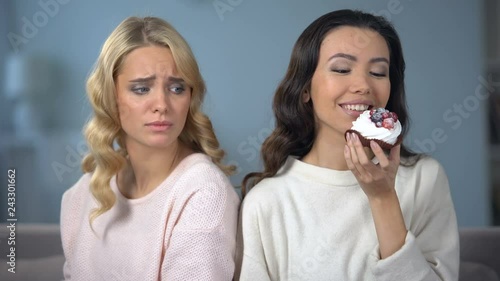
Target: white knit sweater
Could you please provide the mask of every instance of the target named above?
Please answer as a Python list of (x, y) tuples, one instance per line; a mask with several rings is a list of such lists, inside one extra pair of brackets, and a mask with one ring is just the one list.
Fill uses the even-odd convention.
[(94, 234), (89, 226), (89, 214), (97, 205), (89, 190), (90, 174), (86, 174), (70, 189), (63, 194), (61, 217), (61, 230), (64, 253), (66, 258), (64, 274), (66, 280), (106, 281), (145, 280), (211, 280), (220, 281), (232, 279), (234, 271), (235, 241), (239, 198), (225, 175), (206, 155), (197, 153), (186, 157), (175, 169), (170, 176), (153, 191), (144, 197), (137, 199), (128, 199), (121, 194), (116, 185), (116, 176), (111, 179), (111, 187), (118, 199), (112, 209), (97, 218), (93, 224)]
[(403, 247), (392, 255), (382, 260), (379, 255), (377, 238), (370, 208), (366, 196), (351, 171), (336, 171), (308, 164), (290, 157), (277, 176), (263, 180), (249, 192), (243, 201), (240, 222), (237, 265), (237, 276), (242, 280), (315, 280), (360, 280), (367, 281), (458, 280), (459, 244), (456, 216), (446, 175), (438, 162), (428, 157), (421, 159), (412, 167), (399, 167), (396, 182), (396, 188), (408, 233)]

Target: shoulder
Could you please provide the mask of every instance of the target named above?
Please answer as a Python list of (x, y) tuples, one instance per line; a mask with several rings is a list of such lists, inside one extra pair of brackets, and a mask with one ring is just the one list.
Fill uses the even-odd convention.
[(176, 186), (181, 189), (181, 192), (188, 194), (198, 194), (214, 200), (225, 200), (228, 196), (233, 202), (236, 196), (239, 203), (239, 198), (234, 188), (229, 179), (219, 167), (214, 163), (212, 161), (210, 157), (201, 153), (194, 153), (185, 158), (179, 165), (180, 170), (175, 181)]
[(65, 204), (72, 203), (72, 201), (81, 201), (83, 196), (84, 197), (91, 194), (90, 191), (90, 182), (92, 177), (92, 173), (84, 173), (76, 183), (63, 193), (62, 200), (63, 208)]
[(417, 197), (422, 197), (430, 199), (434, 198), (438, 198), (443, 196), (448, 197), (450, 192), (448, 179), (444, 168), (437, 160), (429, 156), (422, 156), (413, 166), (400, 166), (400, 171), (398, 175), (406, 189), (412, 186), (417, 194)]
[(239, 206), (240, 201), (239, 197), (229, 179), (224, 173), (212, 160), (208, 155), (201, 153), (193, 153), (185, 158), (180, 164), (180, 172), (176, 181), (176, 185), (181, 188), (184, 192), (191, 194), (191, 204), (201, 204), (203, 200), (207, 205), (225, 203), (221, 206)]
[(239, 197), (228, 178), (217, 165), (212, 162), (209, 156), (200, 153), (196, 153), (187, 157), (181, 162), (179, 174), (175, 182), (175, 187), (177, 195), (181, 198), (184, 205), (183, 220), (184, 227), (189, 228), (202, 226), (205, 228), (211, 228), (217, 226), (224, 218), (226, 212), (236, 213), (240, 203)]
[(90, 191), (90, 181), (93, 174), (86, 173), (71, 187), (63, 193), (61, 203), (60, 218), (61, 232), (64, 234), (71, 229), (76, 229), (75, 226), (85, 218), (88, 213), (86, 211), (90, 205), (95, 204), (93, 197)]
[(260, 200), (273, 197), (284, 191), (286, 187), (286, 175), (278, 177), (274, 176), (275, 177), (266, 178), (261, 181), (253, 187), (250, 190), (245, 198), (245, 199), (249, 201)]
[(264, 229), (278, 225), (282, 223), (284, 219), (288, 216), (291, 206), (297, 203), (296, 199), (301, 198), (294, 193), (294, 189), (289, 184), (289, 175), (284, 174), (264, 179), (257, 184), (247, 192), (246, 196), (242, 200), (240, 211), (240, 222), (241, 228), (245, 230), (242, 235), (249, 238), (254, 236), (259, 238), (263, 233)]
[(242, 202), (242, 211), (243, 215), (247, 215), (251, 213), (267, 213), (281, 206), (286, 197), (290, 195), (293, 191), (291, 187), (294, 183), (290, 180), (290, 176), (286, 173), (280, 175), (264, 179), (257, 184), (248, 191)]
[(90, 182), (92, 177), (92, 173), (86, 173), (80, 177), (80, 178), (76, 183), (63, 193), (61, 201), (61, 222), (69, 217), (67, 216), (74, 216), (78, 213), (82, 211), (86, 205), (93, 204), (94, 202), (92, 194), (90, 190)]
[(194, 191), (201, 191), (216, 192), (221, 196), (226, 196), (229, 192), (230, 196), (236, 195), (239, 198), (235, 190), (228, 177), (212, 160), (209, 156), (201, 153), (194, 153), (185, 158), (181, 163), (180, 172), (177, 181), (183, 185), (189, 185), (188, 189), (194, 189)]
[(443, 169), (442, 166), (437, 160), (430, 156), (425, 156), (427, 155), (423, 156), (416, 162), (416, 166), (425, 171), (428, 170), (434, 170), (438, 169), (442, 170)]
[(422, 155), (413, 165), (405, 166), (400, 166), (401, 171), (401, 175), (408, 176), (417, 176), (429, 178), (434, 178), (442, 176), (446, 176), (445, 170), (441, 164), (435, 159), (430, 156)]
[(179, 165), (180, 171), (179, 178), (183, 180), (188, 180), (192, 183), (215, 182), (224, 184), (228, 184), (229, 182), (228, 178), (223, 172), (217, 165), (213, 163), (210, 157), (204, 154), (200, 153), (193, 153), (182, 160)]

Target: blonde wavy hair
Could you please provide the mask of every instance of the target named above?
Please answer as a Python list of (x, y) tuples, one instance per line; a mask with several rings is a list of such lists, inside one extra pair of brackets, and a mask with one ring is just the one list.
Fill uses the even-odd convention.
[(94, 68), (87, 81), (87, 92), (94, 114), (83, 129), (89, 148), (89, 152), (82, 161), (82, 170), (86, 173), (92, 173), (90, 184), (91, 193), (97, 201), (98, 207), (94, 209), (90, 215), (90, 225), (99, 216), (112, 208), (115, 203), (116, 198), (110, 187), (110, 179), (125, 166), (127, 153), (124, 143), (125, 134), (121, 127), (116, 99), (115, 81), (126, 56), (135, 49), (146, 46), (163, 46), (170, 49), (180, 75), (192, 89), (191, 103), (185, 126), (179, 137), (180, 141), (195, 151), (208, 155), (212, 160), (227, 176), (236, 170), (234, 166), (227, 166), (221, 163), (225, 153), (220, 147), (210, 120), (200, 109), (205, 95), (206, 87), (191, 49), (185, 40), (170, 24), (163, 20), (155, 17), (129, 17), (119, 24), (106, 40)]

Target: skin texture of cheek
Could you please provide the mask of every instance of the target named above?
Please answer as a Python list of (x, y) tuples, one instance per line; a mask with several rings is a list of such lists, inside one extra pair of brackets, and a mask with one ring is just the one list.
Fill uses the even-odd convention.
[(124, 130), (127, 131), (132, 127), (132, 122), (136, 122), (140, 120), (138, 116), (134, 116), (134, 112), (138, 111), (140, 106), (134, 102), (126, 99), (120, 98), (119, 98), (117, 102), (118, 102), (118, 110), (120, 118), (121, 125)]
[(185, 126), (185, 123), (187, 119), (187, 117), (189, 113), (191, 102), (191, 93), (186, 93), (186, 96), (181, 100), (179, 100), (178, 106), (177, 108), (179, 109), (178, 113), (179, 121), (183, 121), (181, 125)]

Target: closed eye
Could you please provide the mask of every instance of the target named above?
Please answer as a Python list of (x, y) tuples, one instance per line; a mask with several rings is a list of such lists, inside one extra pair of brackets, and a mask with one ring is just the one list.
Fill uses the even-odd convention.
[(388, 76), (387, 75), (386, 73), (370, 72), (371, 75), (379, 78), (384, 77)]
[(336, 73), (343, 74), (347, 74), (351, 72), (351, 70), (349, 69), (332, 69), (331, 71)]

